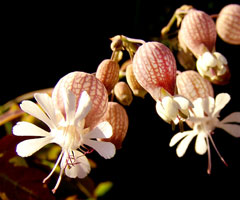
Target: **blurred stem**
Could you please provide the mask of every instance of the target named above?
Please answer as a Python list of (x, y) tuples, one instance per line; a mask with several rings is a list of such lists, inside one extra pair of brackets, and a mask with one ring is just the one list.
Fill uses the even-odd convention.
[(33, 98), (35, 93), (46, 93), (51, 94), (53, 89), (54, 88), (46, 88), (48, 89), (43, 89), (30, 92), (17, 97), (17, 98), (14, 99), (9, 101), (2, 106), (0, 108), (0, 113), (2, 113), (9, 109), (13, 104), (20, 103), (21, 101)]
[(217, 14), (213, 14), (209, 16), (213, 19), (217, 19), (219, 15)]
[(168, 35), (167, 35), (174, 23), (177, 21), (177, 27), (179, 27), (181, 23), (181, 22), (184, 17), (188, 12), (189, 10), (193, 8), (191, 5), (184, 5), (180, 7), (181, 8), (176, 9), (172, 17), (168, 23), (163, 29), (162, 27), (161, 34), (162, 38), (168, 38)]

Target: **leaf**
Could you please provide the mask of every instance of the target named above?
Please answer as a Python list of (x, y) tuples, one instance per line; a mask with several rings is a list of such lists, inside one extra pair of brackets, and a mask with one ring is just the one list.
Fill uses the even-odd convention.
[(24, 158), (23, 158), (19, 156), (14, 156), (16, 157), (11, 157), (13, 158), (9, 159), (9, 163), (13, 164), (14, 167), (28, 167), (28, 165)]
[(0, 155), (1, 153), (0, 161), (1, 165), (0, 166), (0, 178), (1, 192), (6, 194), (7, 198), (16, 200), (21, 199), (29, 199), (33, 200), (44, 199), (54, 200), (55, 198), (48, 188), (47, 185), (42, 183), (42, 180), (48, 175), (39, 169), (27, 167), (26, 162), (24, 165), (24, 161), (17, 157), (15, 150), (18, 143), (24, 139), (27, 139), (27, 137), (19, 137), (11, 135), (8, 135), (0, 139)]
[(103, 196), (112, 188), (113, 184), (111, 181), (105, 181), (107, 182), (103, 182), (99, 184), (96, 188), (94, 192), (95, 196), (99, 197)]

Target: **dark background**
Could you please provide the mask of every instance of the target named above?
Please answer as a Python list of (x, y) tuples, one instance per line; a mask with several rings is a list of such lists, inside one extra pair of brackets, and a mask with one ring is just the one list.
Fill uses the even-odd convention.
[[(238, 1), (175, 1), (171, 0), (165, 1), (152, 1), (134, 0), (132, 1), (81, 1), (77, 4), (53, 3), (20, 3), (2, 6), (1, 31), (1, 72), (0, 87), (1, 91), (0, 104), (24, 93), (38, 89), (53, 87), (62, 76), (72, 71), (83, 71), (91, 73), (95, 71), (98, 65), (103, 59), (110, 58), (111, 54), (109, 38), (120, 34), (149, 41), (153, 37), (159, 37), (161, 29), (167, 24), (175, 10), (183, 4), (189, 4), (210, 14), (218, 13), (223, 6)], [(176, 158), (175, 147), (171, 148), (168, 145), (173, 133), (170, 126), (162, 121), (155, 112), (155, 103), (148, 94), (145, 99), (135, 98), (131, 106), (126, 108), (129, 116), (130, 124), (128, 134), (123, 144), (123, 148), (117, 152), (116, 156), (111, 161), (96, 157), (98, 168), (93, 170), (89, 176), (98, 182), (109, 180), (114, 182), (114, 188), (102, 199), (137, 199), (144, 196), (148, 199), (164, 199), (174, 197), (182, 198), (211, 197), (235, 195), (236, 199), (239, 198), (240, 164), (240, 140), (218, 129), (213, 137), (216, 144), (229, 166), (227, 167), (221, 162), (213, 148), (211, 148), (212, 156), (212, 175), (207, 175), (207, 155), (199, 156), (194, 151), (194, 142), (192, 142), (183, 158)], [(239, 46), (234, 46), (224, 43), (218, 37), (217, 42), (217, 50), (227, 57), (232, 75), (231, 83), (226, 86), (214, 86), (215, 93), (228, 92), (232, 98), (231, 103), (221, 112), (223, 117), (235, 111), (240, 111), (239, 82)]]

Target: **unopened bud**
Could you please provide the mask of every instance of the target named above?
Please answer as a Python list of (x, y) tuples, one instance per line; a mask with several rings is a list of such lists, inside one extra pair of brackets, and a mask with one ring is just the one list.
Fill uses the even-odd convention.
[(108, 92), (108, 94), (110, 94), (112, 89), (113, 89), (116, 83), (118, 82), (119, 78), (119, 67), (118, 63), (110, 59), (104, 59), (99, 65), (96, 72), (96, 77), (103, 83), (106, 88)]
[(118, 51), (123, 50), (123, 43), (120, 35), (116, 35), (118, 36), (115, 36), (109, 39), (112, 41), (110, 48), (111, 46), (112, 51)]
[(125, 82), (119, 82), (115, 85), (114, 89), (114, 93), (117, 99), (121, 104), (126, 105), (130, 105), (133, 99), (132, 93), (130, 88), (129, 87)]
[(119, 104), (115, 102), (108, 102), (108, 108), (106, 113), (102, 119), (102, 121), (107, 121), (111, 124), (113, 132), (112, 136), (110, 138), (106, 139), (102, 139), (102, 141), (105, 141), (113, 143), (115, 145), (116, 149), (120, 149), (122, 147), (122, 143), (127, 133), (129, 122), (127, 113), (124, 108), (124, 107)]
[(132, 91), (135, 96), (140, 96), (138, 97), (144, 98), (144, 97), (147, 93), (147, 91), (140, 85), (136, 79), (135, 74), (134, 76), (133, 68), (132, 64), (130, 64), (127, 66), (126, 75), (126, 79), (128, 84)]
[(222, 9), (219, 14), (216, 22), (216, 26), (217, 32), (221, 39), (226, 42), (230, 44), (240, 45), (240, 28), (239, 30), (240, 25), (240, 5), (236, 4), (229, 4)]

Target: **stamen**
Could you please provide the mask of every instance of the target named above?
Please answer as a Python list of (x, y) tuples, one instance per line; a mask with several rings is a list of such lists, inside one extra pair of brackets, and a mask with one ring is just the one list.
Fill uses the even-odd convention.
[(182, 120), (179, 121), (179, 126), (180, 132), (184, 132), (184, 125)]
[(65, 169), (67, 165), (63, 168), (61, 168), (60, 174), (56, 184), (54, 188), (53, 190), (52, 188), (53, 195), (55, 193), (59, 186), (61, 181), (63, 172)]
[(215, 150), (223, 163), (226, 165), (224, 166), (228, 166), (228, 165), (218, 150), (212, 138), (211, 134), (209, 134), (209, 137)]
[(210, 176), (211, 172), (211, 155), (209, 141), (208, 137), (206, 137), (207, 142), (208, 156), (208, 165), (207, 172)]
[(45, 183), (51, 176), (55, 170), (59, 163), (63, 155), (63, 151), (62, 151), (58, 158), (58, 159), (55, 164), (49, 175), (43, 180), (43, 183)]
[(87, 146), (81, 145), (79, 148), (79, 149), (84, 155), (92, 153), (94, 150), (94, 149), (86, 147)]

